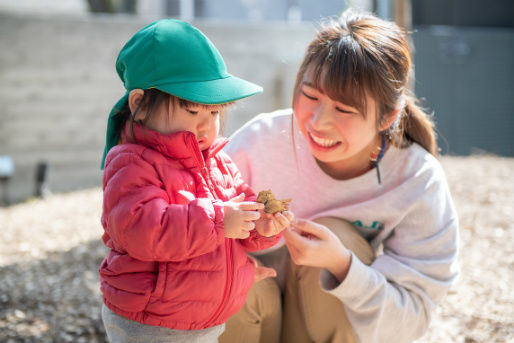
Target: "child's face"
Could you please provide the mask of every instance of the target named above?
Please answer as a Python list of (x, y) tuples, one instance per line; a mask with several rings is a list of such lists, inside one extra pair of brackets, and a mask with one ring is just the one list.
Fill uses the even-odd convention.
[(150, 117), (146, 125), (147, 128), (157, 131), (163, 134), (168, 134), (180, 131), (188, 131), (194, 134), (199, 144), (200, 150), (204, 150), (210, 147), (218, 135), (220, 126), (220, 113), (223, 107), (215, 105), (211, 106), (193, 105), (186, 108), (179, 105), (177, 101), (174, 105), (172, 101), (164, 101), (156, 111), (156, 113)]
[(342, 171), (362, 171), (370, 165), (370, 154), (377, 151), (377, 146), (380, 146), (376, 117), (375, 102), (370, 96), (367, 100), (367, 113), (363, 114), (357, 109), (330, 98), (323, 91), (313, 87), (312, 78), (307, 71), (299, 87), (298, 94), (295, 100), (294, 109), (295, 117), (299, 128), (309, 145), (312, 154), (319, 162), (335, 172)]

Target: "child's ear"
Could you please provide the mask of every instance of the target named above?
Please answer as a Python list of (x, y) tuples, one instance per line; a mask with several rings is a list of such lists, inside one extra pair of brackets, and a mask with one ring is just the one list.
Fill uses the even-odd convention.
[(128, 104), (131, 112), (133, 113), (140, 104), (142, 100), (144, 94), (144, 90), (140, 89), (135, 89), (131, 91), (130, 91), (129, 95)]
[(399, 108), (390, 112), (384, 116), (381, 122), (379, 129), (379, 131), (384, 131), (390, 128), (393, 124), (399, 113), (401, 109)]

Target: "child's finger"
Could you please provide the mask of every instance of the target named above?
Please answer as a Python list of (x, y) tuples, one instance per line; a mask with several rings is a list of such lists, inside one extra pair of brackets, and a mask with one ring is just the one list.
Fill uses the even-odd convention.
[(254, 281), (257, 282), (263, 279), (270, 277), (274, 277), (276, 276), (276, 272), (273, 268), (258, 266), (255, 269), (254, 277)]
[(290, 223), (288, 219), (281, 213), (276, 213), (274, 216), (275, 220), (277, 220), (279, 224), (280, 224), (282, 228), (289, 226)]
[(259, 265), (259, 263), (256, 258), (252, 257), (254, 256), (247, 255), (248, 259), (252, 262), (255, 268), (257, 268)]
[(288, 211), (284, 211), (282, 214), (287, 218), (290, 223), (293, 223), (294, 219), (294, 214), (292, 212)]
[(245, 231), (251, 231), (255, 229), (255, 223), (252, 221), (246, 221), (242, 223), (241, 226)]
[(257, 220), (261, 218), (261, 215), (259, 211), (250, 211), (246, 210), (242, 212), (243, 217), (245, 221), (253, 221)]
[(252, 221), (244, 221), (240, 223), (237, 228), (239, 232), (237, 235), (244, 234), (248, 234), (255, 229), (255, 223)]
[(240, 194), (235, 197), (229, 200), (232, 202), (242, 202), (244, 201), (246, 196), (245, 193), (242, 193)]
[(269, 219), (266, 221), (266, 225), (264, 231), (265, 231), (264, 234), (266, 236), (271, 236), (276, 234), (279, 232), (276, 232), (274, 223), (273, 222), (271, 219)]
[(250, 235), (251, 234), (247, 231), (244, 231), (240, 234), (239, 239), (245, 239), (249, 237)]
[(260, 211), (261, 215), (261, 218), (269, 220), (272, 219), (273, 215), (269, 213), (263, 212), (265, 211)]
[(256, 202), (241, 202), (239, 206), (240, 209), (247, 211), (256, 211), (263, 210), (264, 208), (264, 204)]

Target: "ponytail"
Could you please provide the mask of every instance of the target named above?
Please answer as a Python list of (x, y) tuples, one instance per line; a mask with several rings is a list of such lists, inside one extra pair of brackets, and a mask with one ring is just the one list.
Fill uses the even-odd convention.
[(434, 156), (438, 155), (439, 150), (437, 142), (433, 119), (420, 107), (418, 99), (413, 96), (406, 95), (404, 96), (405, 102), (405, 108), (403, 109), (404, 113), (402, 116), (400, 124), (400, 132), (403, 132), (401, 141), (414, 142), (418, 144)]

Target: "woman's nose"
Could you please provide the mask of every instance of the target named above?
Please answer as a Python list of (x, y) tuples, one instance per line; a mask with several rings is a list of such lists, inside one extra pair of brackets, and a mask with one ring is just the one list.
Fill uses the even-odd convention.
[(311, 124), (314, 129), (321, 129), (327, 126), (329, 123), (331, 119), (331, 113), (329, 105), (325, 101), (321, 101), (313, 110), (313, 112), (311, 118)]

